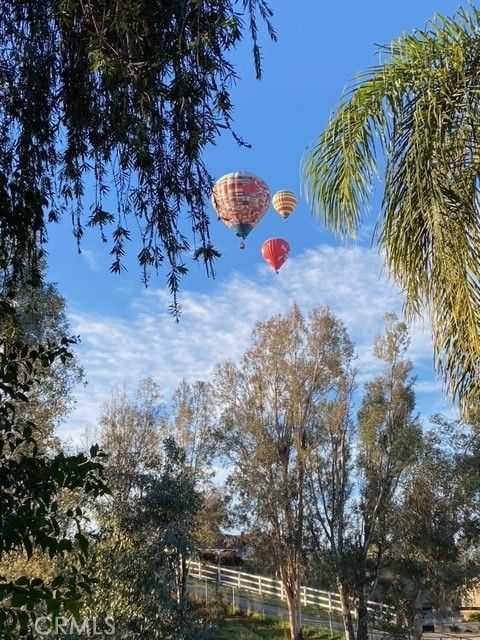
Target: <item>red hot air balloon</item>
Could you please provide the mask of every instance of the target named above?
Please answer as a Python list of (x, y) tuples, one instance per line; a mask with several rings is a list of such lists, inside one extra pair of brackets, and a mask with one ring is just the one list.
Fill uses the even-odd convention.
[(242, 239), (240, 246), (243, 249), (245, 245), (243, 241), (267, 211), (270, 200), (270, 194), (268, 186), (262, 179), (252, 174), (243, 172), (235, 172), (223, 176), (214, 185), (211, 198), (213, 206), (220, 219)]
[(297, 199), (294, 193), (286, 190), (282, 190), (275, 193), (272, 199), (272, 205), (279, 215), (286, 220), (293, 211), (294, 211), (297, 204)]
[(272, 238), (264, 242), (261, 249), (263, 257), (268, 264), (277, 272), (286, 261), (290, 252), (290, 246), (286, 240), (276, 238)]

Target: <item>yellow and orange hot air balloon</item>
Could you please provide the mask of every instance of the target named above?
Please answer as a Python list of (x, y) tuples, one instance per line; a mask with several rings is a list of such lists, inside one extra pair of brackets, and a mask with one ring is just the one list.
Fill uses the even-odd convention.
[(272, 201), (272, 205), (279, 215), (286, 220), (289, 216), (295, 209), (297, 204), (297, 198), (293, 192), (286, 190), (281, 190), (274, 194)]
[(240, 248), (245, 248), (244, 240), (250, 232), (267, 211), (270, 201), (270, 194), (268, 186), (262, 179), (252, 174), (244, 172), (234, 172), (223, 176), (214, 185), (211, 198), (213, 206), (219, 218), (242, 239)]

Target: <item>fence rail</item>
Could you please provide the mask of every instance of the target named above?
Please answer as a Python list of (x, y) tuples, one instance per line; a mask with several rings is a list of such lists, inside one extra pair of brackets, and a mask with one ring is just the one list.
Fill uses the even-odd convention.
[[(189, 572), (192, 577), (240, 589), (262, 596), (275, 597), (285, 601), (287, 596), (280, 580), (214, 565), (202, 563), (198, 561), (190, 560), (189, 565)], [(303, 606), (315, 606), (329, 612), (342, 612), (339, 593), (329, 592), (301, 585), (301, 600)], [(367, 608), (374, 619), (393, 620), (394, 612), (392, 607), (375, 601), (367, 601)], [(351, 611), (354, 616), (356, 611)]]

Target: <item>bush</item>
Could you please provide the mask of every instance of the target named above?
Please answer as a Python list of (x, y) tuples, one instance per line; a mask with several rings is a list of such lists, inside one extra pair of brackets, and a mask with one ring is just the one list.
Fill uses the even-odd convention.
[(206, 603), (197, 598), (191, 598), (191, 601), (195, 603), (199, 617), (202, 619), (207, 621), (212, 624), (217, 623), (233, 613), (230, 606), (225, 601), (221, 593), (217, 595)]
[(467, 613), (466, 612), (465, 619), (468, 622), (480, 622), (480, 611), (471, 611)]

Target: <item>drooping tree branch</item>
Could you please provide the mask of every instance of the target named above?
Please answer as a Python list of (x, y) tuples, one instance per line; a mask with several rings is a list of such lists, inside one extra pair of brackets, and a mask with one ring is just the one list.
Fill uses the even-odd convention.
[(70, 215), (75, 236), (79, 243), (86, 226), (99, 228), (102, 239), (109, 243), (113, 272), (120, 272), (135, 218), (138, 223), (141, 240), (137, 258), (146, 278), (150, 270), (168, 266), (168, 285), (175, 298), (181, 275), (186, 272), (185, 256), (193, 239), (207, 262), (207, 271), (217, 254), (210, 245), (207, 203), (212, 181), (202, 154), (224, 129), (232, 131), (232, 106), (229, 90), (238, 77), (229, 55), (247, 31), (253, 40), (256, 74), (261, 75), (257, 20), (265, 21), (271, 38), (276, 38), (270, 20), (272, 13), (264, 0), (171, 0), (165, 2), (146, 0), (4, 0), (0, 17), (0, 265), (4, 287), (27, 273), (35, 278), (35, 266), (46, 242), (46, 222)]

